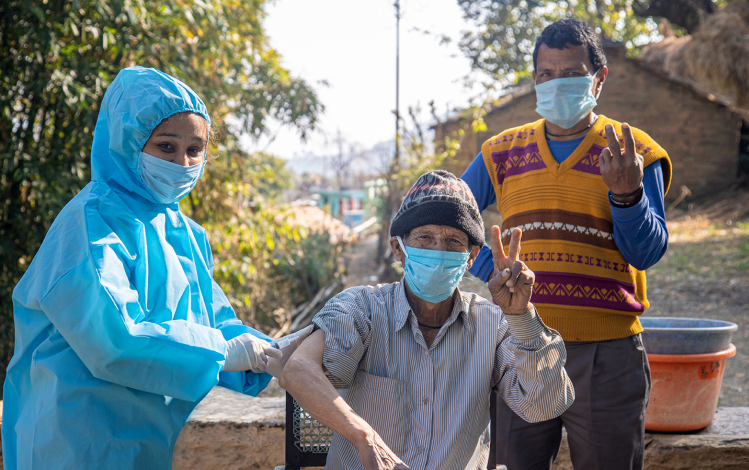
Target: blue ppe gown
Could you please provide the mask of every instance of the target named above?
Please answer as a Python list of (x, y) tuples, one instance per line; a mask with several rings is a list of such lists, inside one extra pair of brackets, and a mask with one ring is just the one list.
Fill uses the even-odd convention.
[(205, 230), (180, 212), (177, 203), (165, 205), (157, 202), (141, 181), (137, 170), (140, 153), (154, 128), (166, 117), (186, 110), (202, 115), (210, 123), (204, 103), (187, 85), (154, 69), (135, 67), (122, 70), (106, 92), (96, 126), (91, 157), (92, 181), (66, 205), (52, 225), (31, 265), (13, 292), (15, 324), (15, 349), (5, 380), (2, 431), (3, 462), (6, 470), (23, 469), (170, 469), (176, 437), (195, 405), (217, 384), (255, 396), (270, 382), (269, 374), (222, 373), (228, 340), (246, 332), (270, 341), (267, 336), (242, 324), (212, 276), (213, 260)]

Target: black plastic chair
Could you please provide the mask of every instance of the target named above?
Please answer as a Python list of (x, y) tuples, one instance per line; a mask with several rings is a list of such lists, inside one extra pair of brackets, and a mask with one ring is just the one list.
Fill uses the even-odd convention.
[(291, 395), (287, 391), (286, 396), (286, 427), (285, 440), (286, 470), (297, 470), (307, 467), (325, 467), (327, 455), (333, 435), (331, 430), (318, 422), (299, 406)]
[[(314, 419), (298, 405), (292, 396), (287, 391), (286, 398), (286, 447), (285, 451), (286, 459), (285, 467), (276, 467), (276, 470), (299, 470), (306, 467), (325, 467), (327, 455), (333, 435), (332, 431)], [(496, 466), (496, 443), (497, 433), (496, 412), (497, 394), (493, 390), (490, 399), (490, 443), (489, 462), (486, 469), (493, 470), (507, 469), (504, 465)]]

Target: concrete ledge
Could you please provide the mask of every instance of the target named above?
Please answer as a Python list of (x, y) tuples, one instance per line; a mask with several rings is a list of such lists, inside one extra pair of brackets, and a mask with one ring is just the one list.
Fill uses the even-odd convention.
[[(285, 407), (285, 398), (253, 398), (216, 386), (194, 411), (178, 438), (174, 456), (173, 470), (209, 470), (271, 469), (284, 463)], [(649, 470), (668, 470), (689, 469), (712, 470), (749, 470), (749, 407), (724, 407), (718, 409), (713, 424), (700, 431), (682, 434), (646, 433), (646, 451), (645, 468)], [(572, 470), (566, 434), (553, 470)]]
[[(285, 398), (251, 398), (220, 387), (215, 387), (193, 413), (179, 437), (174, 457), (173, 470), (200, 470), (215, 469), (224, 470), (270, 468), (284, 463)], [(681, 434), (647, 433), (646, 438), (646, 469), (653, 470), (699, 469), (704, 470), (749, 469), (749, 407), (727, 407), (718, 409), (714, 422), (707, 428), (697, 432)], [(557, 470), (572, 470), (567, 442), (565, 436), (559, 456), (553, 468)]]
[(173, 470), (208, 470), (271, 469), (284, 463), (285, 451), (284, 443), (285, 429), (285, 398), (254, 398), (237, 393), (221, 387), (215, 387), (193, 412), (178, 438), (174, 454)]
[[(676, 434), (658, 433), (646, 433), (645, 468), (649, 470), (672, 470), (683, 469), (718, 470), (749, 469), (749, 407), (722, 407), (717, 410), (713, 423), (705, 429), (689, 433)], [(572, 470), (568, 445), (565, 433), (559, 455), (553, 467), (554, 470)]]

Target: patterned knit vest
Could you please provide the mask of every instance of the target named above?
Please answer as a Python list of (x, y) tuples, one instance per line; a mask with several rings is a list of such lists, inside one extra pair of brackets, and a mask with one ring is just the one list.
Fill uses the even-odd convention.
[[(497, 206), (502, 216), (501, 237), (507, 253), (511, 230), (518, 226), (523, 232), (520, 258), (537, 274), (532, 300), (545, 324), (557, 330), (566, 341), (600, 341), (626, 337), (643, 331), (638, 316), (648, 308), (645, 273), (635, 269), (624, 260), (614, 241), (612, 216), (607, 194), (608, 188), (601, 178), (598, 159), (602, 150), (608, 146), (604, 129), (606, 123), (613, 123), (622, 148), (623, 144), (620, 123), (600, 115), (575, 151), (560, 165), (554, 159), (546, 142), (543, 120), (508, 130), (486, 141), (482, 147), (482, 154), (497, 196)], [(644, 166), (661, 161), (666, 193), (671, 182), (671, 163), (666, 151), (644, 132), (632, 127), (638, 153), (644, 156)]]

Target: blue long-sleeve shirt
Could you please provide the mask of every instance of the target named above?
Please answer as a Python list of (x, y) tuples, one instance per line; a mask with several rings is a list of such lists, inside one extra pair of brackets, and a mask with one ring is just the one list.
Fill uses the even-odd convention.
[[(659, 160), (644, 169), (643, 180), (644, 192), (639, 202), (628, 208), (611, 207), (614, 229), (614, 240), (625, 260), (638, 270), (644, 270), (656, 264), (666, 252), (668, 244), (668, 234), (665, 217), (664, 190), (663, 171)], [(496, 202), (496, 195), (481, 152), (461, 177), (467, 184), (473, 193), (481, 212)], [(493, 261), (490, 247), (485, 244), (469, 272), (484, 281), (488, 281), (493, 270)], [(548, 141), (552, 155), (559, 164), (563, 161), (576, 149), (582, 139), (570, 141)]]

